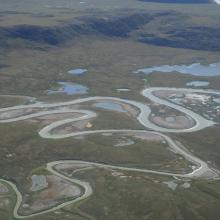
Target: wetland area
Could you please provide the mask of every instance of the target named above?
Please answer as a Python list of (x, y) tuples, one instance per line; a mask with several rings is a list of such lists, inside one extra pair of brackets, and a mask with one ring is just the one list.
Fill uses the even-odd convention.
[(0, 0), (0, 167), (0, 220), (14, 220), (18, 219), (37, 220), (163, 220), (218, 220), (220, 213), (220, 148), (220, 59), (220, 6), (217, 0), (148, 0), (91, 0), (87, 1), (69, 0), (39, 0), (37, 3), (33, 0), (8, 1)]

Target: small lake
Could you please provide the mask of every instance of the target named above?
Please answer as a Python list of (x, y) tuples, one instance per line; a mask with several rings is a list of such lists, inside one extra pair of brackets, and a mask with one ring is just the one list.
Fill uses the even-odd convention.
[(89, 93), (88, 92), (88, 87), (84, 86), (80, 84), (76, 84), (65, 82), (60, 82), (58, 83), (61, 87), (57, 89), (59, 90), (50, 90), (48, 91), (48, 95), (59, 93), (64, 93), (68, 95), (85, 94)]
[(100, 102), (93, 105), (95, 106), (95, 107), (104, 109), (117, 111), (122, 112), (127, 112), (121, 107), (122, 106), (116, 103), (110, 102)]
[(118, 88), (120, 89), (115, 89), (119, 92), (125, 92), (130, 91), (130, 89), (124, 88)]
[(212, 100), (216, 103), (220, 104), (220, 98), (215, 98)]
[(204, 87), (209, 85), (210, 83), (207, 81), (193, 81), (186, 83), (186, 86), (197, 87)]
[(46, 176), (40, 175), (33, 175), (31, 178), (32, 182), (31, 191), (36, 191), (46, 188), (48, 185), (47, 181)]
[(134, 72), (135, 73), (142, 73), (149, 74), (155, 72), (162, 72), (166, 73), (173, 72), (178, 72), (184, 74), (190, 74), (196, 76), (216, 76), (220, 75), (220, 62), (219, 62), (208, 65), (201, 65), (200, 63), (196, 63), (189, 65), (177, 65), (171, 66), (169, 65), (155, 66), (147, 68), (140, 69)]
[(68, 74), (77, 75), (81, 75), (87, 72), (89, 70), (85, 69), (79, 69), (81, 68), (77, 69), (74, 69), (70, 70), (67, 72)]

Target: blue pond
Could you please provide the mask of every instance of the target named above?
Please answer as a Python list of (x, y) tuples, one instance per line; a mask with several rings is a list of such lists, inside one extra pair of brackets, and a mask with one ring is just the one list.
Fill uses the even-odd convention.
[(217, 98), (213, 99), (213, 101), (219, 104), (220, 104), (220, 98)]
[(74, 75), (81, 75), (87, 72), (87, 69), (71, 69), (73, 70), (69, 70), (68, 73)]
[(116, 103), (110, 102), (100, 102), (93, 105), (98, 108), (102, 108), (104, 109), (117, 111), (121, 112), (125, 112), (125, 110), (121, 107), (122, 106)]
[(207, 81), (190, 81), (192, 82), (189, 82), (185, 85), (189, 86), (196, 87), (201, 87), (208, 86), (210, 83)]
[(177, 65), (171, 66), (169, 65), (157, 66), (141, 69), (138, 70), (133, 73), (143, 73), (148, 74), (156, 71), (161, 72), (167, 73), (169, 72), (173, 72), (175, 71), (184, 74), (189, 74), (197, 76), (216, 76), (220, 75), (220, 62), (219, 62), (208, 65), (201, 65), (200, 63), (196, 63), (189, 65)]
[(57, 84), (62, 85), (60, 86), (62, 87), (57, 90), (49, 90), (48, 93), (49, 95), (52, 94), (60, 93), (64, 93), (68, 95), (85, 94), (87, 94), (88, 90), (88, 88), (87, 87), (80, 84), (75, 84), (64, 82), (60, 82)]

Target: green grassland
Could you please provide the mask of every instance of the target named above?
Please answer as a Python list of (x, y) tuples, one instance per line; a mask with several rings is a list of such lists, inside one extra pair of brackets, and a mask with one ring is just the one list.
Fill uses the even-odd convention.
[(184, 143), (188, 145), (188, 149), (194, 151), (196, 155), (197, 155), (204, 160), (209, 161), (213, 166), (218, 168), (220, 167), (219, 154), (219, 138), (220, 138), (218, 134), (219, 134), (220, 128), (218, 124), (217, 126), (200, 131), (195, 133), (189, 134), (180, 134), (175, 137), (178, 138)]
[[(9, 1), (0, 0), (0, 25), (1, 29), (0, 36), (6, 40), (0, 43), (0, 95), (25, 95), (35, 97), (39, 100), (47, 102), (63, 101), (83, 97), (99, 95), (104, 96), (113, 96), (147, 102), (147, 99), (140, 95), (140, 91), (146, 86), (159, 86), (184, 87), (186, 83), (192, 80), (207, 80), (211, 83), (208, 88), (215, 89), (220, 89), (220, 77), (198, 77), (173, 73), (166, 74), (158, 72), (147, 76), (142, 74), (133, 74), (135, 70), (150, 66), (169, 64), (190, 64), (196, 62), (207, 64), (219, 61), (220, 51), (160, 46), (139, 41), (139, 36), (148, 33), (161, 37), (168, 37), (166, 30), (174, 31), (176, 26), (186, 30), (195, 27), (211, 28), (212, 31), (218, 29), (220, 22), (219, 7), (213, 4), (207, 5), (193, 5), (155, 4), (132, 0), (113, 0), (109, 1), (97, 0), (91, 0), (86, 4), (80, 4), (77, 0), (63, 1), (40, 0), (33, 6), (33, 0)], [(169, 220), (217, 220), (220, 213), (219, 189), (219, 181), (213, 181), (195, 180), (191, 181), (191, 187), (186, 189), (180, 186), (184, 180), (176, 180), (179, 185), (175, 191), (171, 190), (162, 182), (174, 179), (155, 175), (143, 175), (135, 173), (126, 173), (130, 176), (141, 178), (114, 178), (108, 170), (96, 169), (92, 171), (76, 174), (79, 178), (90, 182), (94, 191), (92, 197), (77, 206), (69, 206), (64, 208), (58, 213), (51, 213), (41, 216), (30, 218), (30, 220), (82, 220), (86, 219), (95, 220)], [(115, 139), (98, 135), (87, 136), (82, 140), (71, 138), (54, 141), (43, 139), (38, 136), (39, 124), (27, 121), (8, 124), (0, 124), (0, 176), (14, 181), (22, 192), (26, 192), (30, 184), (27, 179), (32, 173), (42, 173), (42, 168), (48, 162), (57, 160), (70, 159), (82, 160), (115, 164), (165, 170), (165, 166), (173, 160), (178, 162), (168, 169), (179, 171), (188, 169), (189, 162), (176, 160), (177, 156), (168, 151), (164, 145), (159, 143), (138, 141), (135, 145), (122, 148), (111, 147)], [(126, 37), (116, 36), (111, 36), (94, 31), (84, 34), (71, 37), (59, 44), (55, 45), (42, 41), (35, 41), (17, 37), (13, 38), (9, 37), (5, 39), (5, 29), (13, 30), (14, 26), (21, 25), (36, 26), (42, 28), (52, 28), (78, 22), (81, 17), (96, 18), (100, 22), (104, 17), (117, 19), (121, 13), (129, 17), (118, 26), (126, 26), (126, 22), (135, 22), (128, 16), (142, 12), (146, 14), (164, 12), (164, 16), (156, 16), (150, 21), (130, 31)], [(172, 135), (173, 138), (180, 141), (197, 156), (210, 163), (216, 168), (220, 169), (219, 130), (219, 125), (196, 133)], [(135, 119), (131, 119), (125, 115), (106, 111), (99, 111), (99, 118), (95, 120), (93, 129), (143, 129)], [(46, 90), (56, 87), (58, 81), (65, 81), (82, 84), (89, 88), (89, 93), (81, 96), (55, 95), (47, 96)], [(10, 207), (0, 209), (0, 220), (13, 220), (12, 212), (15, 195), (11, 192), (10, 197), (12, 201)], [(4, 107), (27, 103), (21, 98), (4, 97), (0, 97), (0, 106)], [(87, 68), (89, 72), (81, 76), (68, 76), (67, 71), (75, 68)], [(59, 37), (69, 37), (71, 31), (67, 28)], [(116, 88), (130, 88), (130, 92), (117, 92)], [(208, 29), (203, 36), (206, 41), (213, 41), (207, 37)]]
[[(89, 88), (89, 95), (118, 96), (126, 98), (144, 100), (140, 97), (139, 92), (145, 85), (143, 79), (147, 76), (140, 74), (133, 74), (133, 71), (143, 67), (167, 64), (181, 64), (185, 63), (190, 64), (196, 61), (204, 63), (217, 62), (220, 53), (215, 53), (153, 46), (139, 43), (130, 40), (110, 39), (97, 39), (93, 38), (87, 39), (84, 38), (73, 42), (61, 48), (60, 47), (45, 51), (38, 51), (27, 49), (23, 50), (12, 50), (7, 52), (7, 56), (1, 56), (2, 62), (7, 64), (11, 67), (0, 69), (0, 85), (1, 94), (14, 94), (35, 96), (50, 100), (52, 99), (46, 95), (46, 91), (56, 84), (57, 81), (66, 81), (83, 84)], [(158, 73), (147, 77), (151, 86), (185, 86), (185, 82), (196, 79), (190, 75), (172, 74), (166, 74), (166, 80), (160, 81), (162, 74)], [(78, 77), (69, 75), (65, 72), (75, 67), (88, 68), (88, 73)], [(218, 88), (219, 77), (214, 77), (209, 79), (211, 83), (210, 88)], [(126, 93), (118, 93), (115, 88), (130, 88), (132, 92)], [(71, 99), (76, 97), (67, 96), (62, 98)]]
[[(82, 140), (71, 138), (54, 141), (40, 138), (37, 133), (40, 125), (26, 121), (20, 122), (0, 125), (0, 132), (5, 132), (0, 144), (1, 148), (1, 162), (2, 172), (6, 177), (15, 179), (19, 186), (23, 187), (25, 184), (27, 176), (31, 173), (31, 170), (44, 165), (48, 162), (51, 161), (63, 159), (72, 159), (89, 161), (94, 162), (98, 162), (116, 165), (132, 166), (158, 170), (172, 170), (178, 172), (188, 172), (190, 163), (184, 160), (180, 160), (178, 156), (169, 151), (168, 146), (165, 144), (155, 142), (143, 141), (136, 139), (134, 145), (122, 147), (114, 147), (114, 136), (110, 138), (99, 135), (94, 135), (86, 137)], [(122, 115), (122, 114), (104, 113), (94, 123), (95, 127), (92, 129), (112, 129), (116, 127), (118, 129), (140, 129), (141, 127), (134, 121), (129, 120), (129, 118)], [(22, 160), (22, 166), (17, 166), (20, 162)], [(10, 153), (13, 157), (7, 157)], [(171, 167), (167, 169), (166, 164)], [(118, 126), (114, 121), (119, 123)], [(11, 169), (15, 167), (17, 169)], [(106, 127), (101, 125), (106, 125)]]
[[(105, 170), (95, 169), (88, 172), (82, 172), (76, 175), (76, 177), (90, 182), (94, 190), (94, 195), (80, 204), (68, 206), (62, 209), (57, 214), (51, 213), (41, 216), (30, 218), (36, 220), (40, 219), (43, 220), (58, 219), (62, 218), (69, 219), (105, 219), (109, 220), (116, 219), (151, 219), (149, 220), (160, 219), (164, 220), (171, 219), (193, 219), (197, 220), (206, 219), (214, 219), (218, 218), (219, 212), (219, 195), (218, 191), (219, 187), (219, 181), (215, 182), (208, 181), (201, 181), (195, 180), (190, 182), (191, 187), (186, 189), (181, 186), (184, 182), (180, 180), (174, 180), (171, 178), (163, 177), (152, 175), (143, 175), (135, 173), (124, 173), (130, 178), (125, 178), (113, 177), (109, 171)], [(173, 190), (167, 187), (164, 183), (166, 181), (173, 181), (178, 184), (177, 189)]]
[(13, 211), (16, 201), (16, 195), (12, 188), (8, 184), (4, 183), (3, 183), (7, 188), (8, 186), (9, 191), (3, 195), (0, 195), (0, 218), (6, 220), (10, 220), (14, 219), (13, 216)]

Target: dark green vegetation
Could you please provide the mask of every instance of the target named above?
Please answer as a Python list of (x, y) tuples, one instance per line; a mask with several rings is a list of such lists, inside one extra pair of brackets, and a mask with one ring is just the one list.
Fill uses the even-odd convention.
[[(173, 73), (166, 74), (158, 72), (147, 76), (139, 74), (132, 74), (135, 70), (149, 66), (162, 65), (189, 64), (197, 62), (207, 64), (219, 61), (220, 53), (220, 18), (219, 7), (214, 4), (157, 4), (133, 0), (90, 0), (89, 3), (80, 5), (78, 0), (40, 0), (36, 1), (30, 0), (0, 0), (0, 95), (8, 94), (33, 96), (49, 102), (69, 100), (79, 97), (62, 95), (47, 96), (45, 91), (56, 85), (58, 81), (66, 81), (82, 84), (89, 87), (89, 96), (98, 95), (119, 97), (143, 101), (148, 101), (138, 93), (145, 86), (161, 86), (184, 87), (186, 83), (192, 80), (205, 80), (210, 82), (209, 88), (220, 89), (220, 77), (198, 77)], [(131, 173), (125, 173), (136, 178), (125, 178), (113, 177), (109, 171), (97, 169), (91, 172), (79, 173), (78, 177), (91, 183), (95, 194), (89, 199), (77, 206), (68, 206), (61, 210), (59, 214), (52, 213), (32, 218), (30, 220), (83, 220), (87, 219), (110, 220), (149, 220), (217, 220), (220, 213), (219, 182), (197, 180), (191, 181), (191, 187), (187, 189), (180, 187), (182, 181), (178, 182), (179, 186), (175, 191), (171, 190), (162, 182), (172, 180), (164, 177)], [(169, 165), (177, 156), (165, 150), (164, 145), (148, 142), (145, 149), (144, 143), (140, 141), (134, 147), (120, 148), (113, 148), (114, 139), (97, 135), (86, 137), (83, 141), (72, 138), (61, 140), (49, 140), (41, 139), (36, 132), (39, 128), (39, 124), (28, 121), (9, 124), (0, 124), (0, 160), (0, 176), (15, 182), (22, 193), (26, 191), (30, 184), (27, 179), (38, 168), (42, 169), (47, 162), (65, 159), (87, 160), (97, 162), (143, 166), (156, 169), (167, 169), (163, 164)], [(206, 161), (210, 160), (213, 166), (220, 169), (219, 134), (220, 130), (218, 126), (191, 134), (171, 135), (181, 142), (196, 155)], [(95, 122), (93, 129), (123, 128), (144, 129), (137, 122), (122, 114), (111, 113), (103, 111)], [(1, 97), (0, 102), (1, 107), (16, 105), (25, 101), (21, 98)], [(12, 220), (13, 205), (6, 208), (0, 208), (0, 220)], [(72, 68), (87, 68), (89, 73), (76, 77), (65, 73)], [(168, 170), (189, 169), (186, 162), (177, 160), (177, 164)], [(130, 88), (130, 92), (117, 92), (116, 88)]]
[[(12, 40), (16, 39), (40, 43), (44, 43), (50, 45), (59, 45), (67, 41), (78, 37), (92, 35), (90, 36), (99, 35), (109, 37), (129, 38), (134, 35), (136, 40), (145, 43), (161, 46), (165, 46), (177, 48), (185, 48), (201, 50), (216, 51), (220, 51), (220, 37), (219, 24), (214, 27), (210, 27), (201, 25), (193, 25), (187, 22), (192, 16), (178, 13), (171, 11), (159, 12), (139, 11), (138, 14), (135, 10), (134, 12), (128, 12), (109, 14), (103, 14), (95, 16), (87, 16), (73, 19), (74, 21), (54, 26), (47, 27), (34, 25), (18, 25), (10, 27), (4, 27), (0, 28), (1, 39), (0, 44), (2, 48), (13, 46)], [(159, 20), (158, 25), (150, 28), (147, 24), (152, 23)], [(36, 47), (39, 50), (43, 50), (43, 48)]]
[[(57, 215), (48, 214), (44, 216), (33, 218), (42, 220), (59, 219), (60, 216), (65, 216), (65, 219), (107, 219), (130, 219), (134, 220), (139, 219), (148, 219), (152, 220), (157, 219), (165, 220), (170, 219), (185, 219), (189, 220), (214, 219), (218, 218), (219, 212), (219, 195), (215, 193), (219, 188), (219, 181), (214, 182), (194, 181), (190, 181), (191, 186), (188, 190), (182, 187), (183, 181), (177, 181), (171, 178), (154, 176), (152, 175), (145, 176), (132, 173), (124, 173), (127, 178), (113, 177), (109, 171), (97, 169), (89, 172), (80, 173), (75, 176), (78, 178), (91, 181), (93, 186), (96, 186), (94, 196), (93, 196), (79, 206), (69, 206), (62, 209), (60, 215), (56, 216)], [(162, 182), (173, 181), (179, 185), (175, 191), (170, 189)]]
[(0, 106), (1, 108), (8, 107), (16, 105), (24, 104), (28, 104), (30, 102), (27, 99), (21, 96), (22, 97), (17, 96), (19, 97), (7, 96), (1, 96), (0, 99)]
[[(89, 174), (89, 178), (96, 179), (95, 184), (100, 187), (97, 187), (96, 196), (90, 198), (90, 202), (85, 203), (81, 206), (81, 210), (85, 211), (92, 216), (97, 215), (98, 212), (98, 219), (133, 219), (131, 220), (140, 219), (148, 219), (152, 220), (157, 219), (165, 220), (170, 219), (191, 219), (195, 220), (204, 219), (215, 219), (219, 214), (219, 197), (216, 193), (216, 191), (219, 187), (219, 182), (206, 182), (194, 181), (190, 182), (192, 188), (185, 189), (180, 186), (181, 182), (176, 181), (179, 185), (178, 190), (173, 191), (166, 186), (162, 181), (173, 181), (172, 179), (166, 178), (158, 178), (158, 176), (143, 176), (130, 173), (126, 174), (135, 177), (133, 178), (122, 179), (118, 178), (113, 178), (103, 171), (100, 177), (93, 178), (94, 174), (100, 176), (99, 172)], [(139, 180), (136, 179), (137, 175), (141, 177)], [(95, 211), (92, 204), (96, 204)], [(159, 182), (155, 184), (155, 180), (159, 180)], [(111, 203), (112, 199), (115, 203)]]
[[(220, 142), (219, 129), (220, 131), (219, 125), (215, 126), (215, 127), (191, 134), (187, 134), (178, 135), (178, 136), (182, 142), (188, 145), (190, 144), (192, 148), (199, 157), (202, 158), (207, 161), (210, 161), (211, 164), (217, 168), (220, 167), (220, 163), (219, 159), (220, 155), (219, 148), (219, 140)], [(199, 138), (200, 142), (197, 141)]]
[[(80, 139), (70, 138), (58, 140), (48, 140), (40, 138), (36, 132), (40, 124), (28, 122), (18, 122), (10, 124), (6, 124), (0, 125), (0, 132), (5, 133), (0, 144), (2, 158), (0, 162), (0, 165), (5, 178), (7, 179), (12, 177), (17, 183), (21, 183), (20, 188), (24, 187), (27, 183), (25, 179), (30, 174), (31, 170), (43, 165), (50, 161), (62, 159), (71, 159), (105, 163), (109, 164), (150, 168), (157, 170), (165, 170), (169, 169), (165, 165), (171, 166), (170, 169), (176, 172), (184, 172), (184, 170), (190, 170), (190, 163), (183, 160), (173, 153), (168, 150), (166, 144), (148, 141), (143, 141), (136, 139), (134, 145), (122, 147), (113, 147), (118, 138), (114, 134), (111, 138), (98, 135), (94, 135), (86, 137), (82, 140)], [(103, 113), (95, 123), (94, 129), (110, 129), (114, 128), (123, 129), (141, 129), (137, 122), (129, 120), (130, 119), (122, 114), (110, 113)], [(22, 166), (17, 167), (21, 160), (22, 162)], [(16, 167), (16, 169), (11, 169), (12, 167)]]
[[(204, 50), (219, 51), (219, 48), (220, 49), (218, 40), (220, 37), (220, 33), (219, 28), (213, 28), (200, 26), (188, 27), (187, 26), (185, 30), (182, 25), (182, 27), (166, 29), (161, 30), (160, 36), (161, 35), (165, 37), (157, 37), (157, 35), (149, 33), (144, 33), (140, 35), (140, 41), (145, 43), (152, 44), (160, 46), (165, 46), (177, 48), (187, 48), (191, 49)], [(200, 38), (201, 34), (204, 37)], [(209, 40), (212, 38), (212, 41)]]
[(11, 219), (9, 220), (14, 219), (13, 216), (13, 211), (15, 204), (16, 200), (16, 196), (14, 192), (11, 187), (7, 184), (4, 185), (7, 186), (9, 190), (9, 191), (5, 193), (0, 195), (0, 219), (6, 220)]

